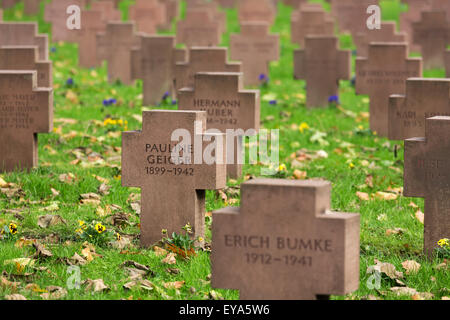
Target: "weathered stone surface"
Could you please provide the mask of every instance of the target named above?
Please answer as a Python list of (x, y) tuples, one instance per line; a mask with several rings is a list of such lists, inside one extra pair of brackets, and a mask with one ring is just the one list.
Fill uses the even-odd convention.
[(162, 26), (166, 24), (166, 7), (157, 0), (137, 0), (134, 5), (129, 6), (129, 19), (135, 21), (138, 31), (146, 33), (150, 35), (157, 34), (158, 26)]
[(191, 9), (186, 14), (185, 20), (180, 20), (177, 24), (177, 36), (176, 34), (177, 43), (184, 43), (187, 47), (200, 46), (217, 46), (221, 40), (220, 24), (218, 21), (214, 21), (213, 17), (210, 12), (200, 9)]
[(38, 30), (36, 22), (22, 22), (18, 23), (14, 22), (0, 22), (0, 46), (11, 45), (15, 46), (18, 45), (22, 45), (26, 46), (33, 45), (38, 46), (39, 56), (39, 60), (48, 60), (48, 38), (47, 34), (37, 34)]
[(308, 6), (303, 6), (297, 11), (293, 12), (291, 19), (292, 20), (291, 27), (291, 42), (298, 44), (303, 48), (304, 46), (305, 37), (311, 35), (315, 35), (334, 36), (334, 19), (324, 11), (320, 5), (318, 6), (306, 5)]

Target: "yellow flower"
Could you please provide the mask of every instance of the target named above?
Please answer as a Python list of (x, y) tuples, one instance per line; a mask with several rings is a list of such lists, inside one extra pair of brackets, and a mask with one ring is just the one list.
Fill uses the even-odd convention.
[(15, 234), (17, 233), (18, 229), (17, 225), (13, 223), (10, 223), (9, 226), (10, 233), (14, 235)]
[(118, 233), (116, 233), (117, 242), (118, 241), (120, 241), (122, 239), (120, 234)]
[(359, 130), (363, 130), (365, 128), (361, 125), (359, 125), (358, 128)]
[(201, 242), (205, 241), (204, 240), (204, 238), (202, 237), (198, 237), (198, 241)]
[(299, 131), (302, 133), (306, 130), (308, 130), (310, 128), (308, 124), (304, 122), (302, 122), (299, 127)]
[(106, 230), (106, 229), (102, 224), (98, 223), (95, 226), (95, 230), (100, 234)]
[(161, 233), (164, 235), (167, 234), (168, 230), (167, 232), (167, 229), (162, 229)]
[(84, 232), (81, 228), (79, 229), (78, 229), (74, 232), (81, 234), (85, 233)]
[(446, 247), (450, 246), (450, 240), (446, 238), (442, 239), (441, 238), (438, 242), (438, 245), (441, 247)]
[(286, 171), (287, 171), (286, 165), (285, 164), (281, 164), (278, 169), (279, 172)]
[(351, 162), (350, 164), (349, 162), (349, 168), (352, 169), (356, 166)]

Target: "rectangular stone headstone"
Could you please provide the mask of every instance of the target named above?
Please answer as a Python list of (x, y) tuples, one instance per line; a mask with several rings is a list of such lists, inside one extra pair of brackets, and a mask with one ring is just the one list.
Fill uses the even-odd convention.
[(53, 0), (45, 5), (44, 18), (45, 21), (52, 24), (52, 42), (62, 41), (71, 42), (75, 40), (73, 40), (74, 32), (67, 27), (67, 20), (68, 16), (66, 12), (67, 8), (71, 5), (76, 5), (83, 9), (86, 0)]
[(265, 22), (250, 22), (241, 24), (241, 34), (232, 34), (230, 37), (230, 55), (231, 59), (241, 61), (243, 65), (244, 81), (244, 85), (258, 85), (260, 82), (259, 76), (263, 74), (268, 76), (269, 72), (269, 62), (278, 60), (280, 47), (278, 34), (269, 34), (269, 25)]
[(157, 0), (137, 0), (134, 5), (129, 6), (129, 19), (136, 22), (137, 29), (139, 32), (143, 32), (149, 34), (156, 34), (159, 26), (166, 24), (166, 7)]
[(103, 14), (102, 15), (101, 19), (105, 25), (110, 21), (121, 21), (121, 12), (115, 6), (114, 2), (112, 1), (105, 0), (101, 0), (95, 2), (91, 4), (90, 9), (92, 11), (99, 11)]
[(358, 32), (354, 38), (354, 40), (357, 50), (357, 56), (363, 57), (367, 57), (369, 44), (372, 42), (406, 42), (407, 40), (405, 32), (397, 33), (396, 30), (396, 22), (381, 22), (380, 29), (375, 29), (371, 30), (367, 29), (362, 32)]
[(28, 46), (33, 45), (38, 47), (39, 55), (39, 60), (48, 60), (48, 38), (47, 34), (38, 34), (38, 28), (36, 22), (0, 22), (0, 46), (11, 45), (23, 45)]
[[(330, 97), (338, 95), (339, 83), (339, 79), (350, 79), (351, 75), (351, 52), (348, 50), (339, 50), (337, 37), (331, 36), (307, 36), (305, 42), (305, 49), (294, 51), (294, 75), (295, 79), (305, 79), (307, 84), (307, 99), (306, 103), (307, 107), (321, 107), (328, 106)], [(325, 73), (328, 76), (324, 77)]]
[(356, 62), (356, 85), (355, 90), (357, 94), (367, 94), (370, 99), (370, 127), (372, 131), (376, 131), (379, 136), (388, 137), (388, 114), (389, 96), (393, 94), (404, 94), (406, 86), (406, 79), (412, 77), (422, 77), (422, 62), (421, 58), (408, 58), (408, 47), (407, 43), (393, 43), (373, 42), (369, 44), (368, 58), (357, 57)]
[(238, 12), (239, 20), (240, 24), (250, 22), (266, 22), (271, 26), (274, 22), (276, 14), (276, 8), (270, 0), (238, 0)]
[(102, 11), (85, 10), (81, 10), (81, 30), (74, 30), (74, 39), (78, 44), (78, 62), (80, 67), (91, 68), (99, 66), (101, 62), (97, 54), (97, 34), (100, 33), (105, 32), (106, 28), (106, 24), (102, 18)]
[(444, 60), (444, 52), (446, 49), (447, 45), (450, 41), (450, 23), (445, 11), (430, 11), (426, 12), (422, 12), (421, 20), (412, 24), (413, 32), (413, 42), (420, 46), (423, 59), (424, 69), (441, 68), (445, 67)]
[(2, 151), (0, 154), (0, 171), (5, 172), (20, 170), (29, 169), (37, 165), (38, 160), (37, 147), (37, 133), (47, 133), (52, 131), (53, 125), (53, 93), (51, 88), (37, 88), (37, 72), (28, 70), (24, 71), (17, 70), (9, 71), (0, 69), (0, 147)]
[(160, 102), (162, 98), (167, 92), (170, 97), (175, 97), (174, 77), (175, 79), (175, 66), (177, 62), (183, 63), (186, 59), (186, 50), (182, 49), (175, 49), (175, 37), (171, 36), (162, 36), (156, 35), (152, 36), (146, 35), (141, 35), (141, 48), (133, 49), (131, 54), (132, 66), (132, 79), (143, 79), (143, 105), (155, 105)]
[(359, 241), (360, 219), (358, 214), (330, 212), (331, 183), (320, 180), (309, 180), (299, 181), (279, 179), (253, 179), (241, 184), (241, 207), (230, 207), (213, 212), (211, 265), (212, 269), (211, 287), (215, 288), (238, 289), (242, 300), (310, 300), (331, 295), (345, 295), (359, 288)]
[(97, 58), (106, 60), (108, 65), (108, 79), (110, 83), (120, 80), (124, 84), (129, 85), (132, 83), (131, 74), (131, 49), (140, 47), (140, 37), (135, 32), (135, 27), (134, 22), (108, 22), (105, 33), (100, 33), (96, 35), (97, 39)]
[(187, 1), (187, 11), (194, 9), (197, 10), (204, 10), (208, 12), (215, 22), (216, 20), (219, 24), (219, 31), (221, 34), (226, 31), (226, 14), (224, 11), (220, 11), (219, 8), (218, 4), (214, 1), (196, 0), (189, 0), (191, 1)]
[(195, 110), (207, 112), (207, 129), (217, 129), (223, 133), (227, 133), (227, 129), (236, 130), (232, 136), (227, 135), (227, 153), (228, 157), (227, 164), (227, 176), (234, 179), (241, 177), (242, 173), (243, 155), (243, 135), (250, 136), (256, 135), (259, 130), (260, 118), (260, 105), (259, 90), (243, 90), (243, 82), (242, 73), (232, 73), (216, 72), (204, 73), (200, 72), (195, 74), (195, 83), (193, 88), (183, 88), (178, 93), (178, 106), (180, 110)]
[(425, 119), (437, 116), (450, 116), (450, 79), (426, 78), (408, 78), (406, 81), (406, 91), (405, 95), (391, 95), (389, 99), (389, 139), (396, 140), (402, 140), (414, 137), (421, 137), (425, 136)]
[[(140, 220), (141, 232), (140, 241), (143, 246), (148, 246), (154, 244), (162, 238), (162, 230), (166, 229), (169, 235), (173, 232), (180, 234), (184, 226), (189, 223), (193, 230), (195, 237), (204, 237), (205, 221), (205, 190), (225, 188), (226, 182), (225, 151), (226, 140), (223, 134), (206, 134), (206, 112), (200, 111), (181, 111), (153, 110), (143, 112), (143, 124), (142, 131), (123, 132), (122, 137), (122, 186), (141, 187), (141, 211)], [(212, 164), (208, 164), (204, 161), (202, 156), (205, 150), (211, 143), (215, 144), (215, 160)], [(201, 161), (197, 161), (198, 155)]]
[(291, 19), (291, 42), (298, 44), (304, 49), (304, 45), (305, 37), (311, 35), (334, 36), (334, 19), (324, 11), (322, 7), (310, 6), (303, 6), (297, 11), (293, 12)]
[(177, 35), (176, 33), (177, 44), (184, 43), (187, 47), (200, 46), (217, 46), (221, 40), (221, 28), (219, 22), (214, 20), (210, 12), (200, 9), (190, 9), (186, 14), (185, 20), (178, 21), (177, 26)]
[(425, 199), (424, 226), (424, 252), (430, 257), (432, 257), (433, 249), (438, 247), (437, 242), (441, 239), (446, 238), (450, 238), (450, 124), (450, 117), (440, 116), (425, 119), (425, 136), (405, 140), (404, 169), (404, 195), (408, 197), (421, 197)]
[(7, 9), (11, 8), (16, 5), (19, 1), (20, 0), (3, 0), (1, 1), (2, 7), (2, 8)]
[(47, 60), (39, 60), (38, 48), (35, 46), (0, 46), (0, 70), (33, 70), (37, 71), (37, 87), (44, 88), (53, 88), (52, 67), (52, 62)]
[(188, 56), (189, 60), (181, 63), (177, 63), (175, 67), (175, 86), (177, 91), (183, 88), (193, 88), (195, 84), (194, 77), (196, 73), (201, 72), (241, 72), (242, 67), (240, 62), (227, 62), (227, 48), (217, 47), (194, 47), (189, 50)]

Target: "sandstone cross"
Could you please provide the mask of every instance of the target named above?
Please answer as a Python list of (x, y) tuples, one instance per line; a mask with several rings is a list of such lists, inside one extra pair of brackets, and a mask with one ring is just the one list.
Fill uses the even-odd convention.
[(412, 77), (422, 77), (422, 63), (421, 58), (408, 58), (408, 47), (407, 43), (392, 43), (374, 42), (369, 45), (368, 58), (356, 58), (356, 86), (355, 90), (357, 94), (367, 94), (370, 99), (370, 127), (372, 131), (376, 131), (379, 136), (388, 137), (388, 114), (389, 96), (393, 94), (405, 94), (406, 79)]
[(412, 24), (413, 30), (413, 41), (420, 46), (423, 59), (424, 69), (441, 68), (445, 67), (444, 60), (444, 52), (450, 40), (450, 23), (445, 11), (431, 11), (429, 12), (422, 12), (421, 20)]
[(39, 14), (40, 10), (40, 4), (42, 0), (24, 0), (24, 11), (25, 15), (35, 15)]
[[(176, 111), (155, 110), (143, 112), (143, 131), (123, 132), (122, 137), (122, 186), (141, 187), (141, 244), (146, 247), (162, 239), (161, 230), (166, 229), (169, 235), (173, 232), (180, 234), (182, 227), (189, 223), (192, 227), (196, 237), (204, 237), (205, 201), (205, 190), (222, 188), (226, 186), (225, 148), (226, 138), (220, 134), (206, 134), (206, 112), (194, 111)], [(205, 141), (212, 138), (218, 147), (222, 147), (222, 157), (219, 156), (220, 152), (216, 152), (215, 158), (221, 160), (211, 164), (197, 162), (197, 155), (201, 158), (207, 146)], [(189, 139), (184, 140), (181, 135), (176, 132), (181, 130), (190, 134)], [(174, 154), (182, 159), (173, 159)], [(180, 164), (175, 160), (186, 160)]]
[(381, 29), (375, 29), (371, 30), (367, 29), (362, 32), (358, 32), (354, 38), (354, 41), (357, 48), (357, 56), (362, 57), (367, 57), (369, 44), (372, 42), (406, 42), (406, 35), (404, 32), (398, 33), (396, 31), (396, 22), (381, 22)]
[(83, 9), (86, 0), (52, 0), (52, 2), (45, 4), (44, 19), (45, 21), (52, 24), (52, 42), (65, 41), (69, 42), (73, 41), (74, 34), (71, 30), (67, 28), (67, 23), (68, 15), (66, 12), (67, 8), (72, 5), (76, 5)]
[(213, 1), (197, 0), (192, 0), (194, 1), (187, 1), (187, 11), (194, 9), (207, 11), (213, 18), (213, 20), (218, 22), (219, 24), (219, 31), (221, 34), (226, 31), (226, 13), (222, 11), (219, 10), (218, 5), (217, 3)]
[(285, 0), (282, 2), (286, 5), (293, 7), (294, 9), (298, 9), (301, 5), (307, 3), (308, 0)]
[(137, 28), (139, 32), (143, 32), (149, 34), (156, 34), (159, 26), (165, 24), (166, 20), (166, 7), (157, 0), (137, 0), (134, 5), (129, 6), (129, 19), (135, 21)]
[(143, 79), (143, 105), (155, 105), (160, 102), (165, 93), (169, 92), (171, 97), (175, 96), (174, 80), (175, 76), (175, 63), (186, 61), (186, 50), (182, 49), (175, 49), (175, 38), (172, 36), (157, 36), (141, 35), (141, 48), (133, 49), (131, 54), (132, 66), (131, 71), (132, 75), (132, 79)]
[(306, 103), (307, 107), (319, 107), (328, 106), (330, 97), (338, 95), (339, 83), (339, 79), (350, 79), (351, 75), (351, 52), (348, 50), (338, 50), (338, 37), (330, 36), (306, 36), (305, 49), (294, 51), (294, 75), (295, 79), (305, 79), (307, 84), (307, 99)]
[(227, 48), (217, 47), (194, 47), (189, 50), (188, 56), (189, 60), (181, 63), (177, 63), (175, 67), (175, 86), (177, 91), (180, 89), (187, 87), (191, 88), (194, 87), (194, 75), (198, 72), (241, 72), (241, 62), (227, 62)]
[(2, 8), (7, 9), (8, 9), (16, 5), (19, 1), (20, 0), (3, 0), (1, 1), (2, 7)]
[(367, 18), (370, 16), (366, 12), (368, 7), (371, 5), (378, 5), (378, 0), (331, 0), (331, 12), (335, 17), (337, 21), (341, 32), (347, 31), (354, 35), (359, 32), (366, 27)]
[(227, 129), (233, 129), (236, 133), (227, 136), (227, 176), (234, 179), (240, 178), (242, 174), (243, 154), (243, 137), (256, 135), (259, 130), (260, 118), (260, 105), (259, 90), (243, 90), (242, 73), (234, 73), (212, 72), (210, 73), (195, 73), (195, 87), (181, 89), (178, 93), (179, 100), (178, 104), (179, 110), (198, 110), (207, 112), (207, 128), (210, 129), (214, 128), (219, 130), (223, 133), (227, 133)]
[(277, 61), (279, 58), (279, 34), (269, 34), (269, 25), (265, 22), (250, 22), (241, 24), (241, 34), (232, 34), (230, 37), (230, 55), (231, 59), (241, 61), (243, 65), (244, 81), (244, 85), (257, 85), (261, 82), (259, 78), (261, 74), (268, 76), (269, 72), (269, 65), (270, 61)]
[(315, 299), (330, 295), (345, 295), (359, 288), (359, 241), (360, 219), (358, 214), (330, 212), (330, 203), (331, 183), (319, 180), (296, 181), (277, 179), (254, 179), (241, 184), (241, 207), (230, 207), (213, 212), (211, 266), (212, 264), (212, 288), (240, 289), (240, 299), (247, 300), (284, 300)]
[(320, 7), (314, 7), (306, 6), (293, 13), (291, 19), (292, 20), (291, 27), (291, 42), (298, 44), (304, 49), (304, 43), (306, 35), (315, 35), (334, 36), (334, 19), (330, 16)]
[(274, 22), (276, 13), (276, 9), (272, 1), (268, 0), (238, 0), (238, 12), (239, 20), (240, 24), (248, 22), (266, 22), (271, 26)]
[(105, 0), (100, 0), (102, 1), (97, 1), (91, 4), (90, 10), (95, 11), (100, 11), (102, 14), (102, 18), (101, 18), (105, 25), (110, 21), (121, 21), (121, 14), (120, 10), (116, 9), (114, 2)]
[(434, 116), (450, 116), (450, 79), (436, 78), (408, 78), (406, 81), (406, 91), (405, 95), (391, 95), (389, 99), (389, 139), (394, 140), (402, 140), (414, 137), (421, 137), (425, 136), (425, 120)]
[(11, 45), (15, 46), (18, 45), (23, 45), (27, 46), (32, 45), (38, 46), (39, 56), (39, 60), (48, 60), (48, 38), (47, 34), (37, 34), (38, 30), (36, 22), (22, 22), (18, 23), (10, 22), (0, 22), (0, 46)]
[(80, 67), (91, 68), (99, 66), (102, 62), (98, 59), (97, 52), (97, 33), (103, 33), (106, 29), (106, 25), (102, 18), (102, 11), (82, 10), (81, 15), (81, 29), (74, 31), (74, 39), (78, 44), (78, 63)]
[(0, 9), (0, 23), (3, 19), (3, 11), (4, 10)]
[(39, 60), (38, 48), (35, 46), (0, 46), (0, 70), (37, 70), (37, 87), (42, 88), (53, 88), (52, 67), (52, 62), (47, 60)]
[(425, 137), (413, 138), (405, 140), (404, 169), (404, 196), (421, 197), (425, 198), (424, 241), (424, 252), (431, 258), (433, 249), (437, 247), (437, 241), (444, 238), (450, 238), (450, 135), (450, 117), (440, 116), (429, 118), (425, 121)]
[(2, 151), (0, 154), (0, 171), (4, 171), (8, 172), (18, 170), (30, 169), (38, 164), (37, 142), (37, 133), (46, 133), (51, 132), (53, 125), (53, 95), (52, 88), (37, 88), (37, 72), (28, 70), (24, 71), (17, 70), (9, 71), (0, 69), (0, 147)]
[(165, 6), (166, 16), (165, 22), (161, 27), (161, 28), (166, 29), (171, 29), (173, 20), (178, 17), (179, 11), (179, 4), (178, 0), (158, 0)]
[(124, 84), (129, 85), (132, 83), (131, 76), (131, 50), (135, 47), (140, 47), (140, 37), (136, 34), (134, 32), (135, 27), (133, 22), (109, 22), (106, 27), (106, 33), (97, 34), (97, 54), (98, 58), (106, 60), (108, 65), (108, 79), (110, 83), (120, 80)]
[(221, 40), (221, 35), (219, 22), (214, 20), (210, 12), (199, 9), (190, 9), (186, 14), (185, 20), (180, 20), (177, 24), (177, 31), (176, 38), (178, 44), (183, 43), (188, 47), (197, 46), (217, 46)]
[(400, 13), (399, 19), (400, 25), (400, 30), (406, 33), (407, 38), (411, 53), (412, 52), (420, 52), (420, 46), (414, 43), (413, 38), (413, 29), (412, 24), (420, 20), (422, 11), (426, 11), (431, 9), (431, 0), (401, 0), (408, 5), (408, 10)]

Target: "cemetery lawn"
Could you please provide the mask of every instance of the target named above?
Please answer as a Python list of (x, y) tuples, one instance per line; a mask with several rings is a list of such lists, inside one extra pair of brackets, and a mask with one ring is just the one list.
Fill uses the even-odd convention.
[[(18, 172), (0, 175), (0, 226), (14, 222), (19, 229), (14, 239), (0, 241), (0, 299), (12, 293), (18, 293), (29, 299), (43, 299), (42, 294), (50, 293), (50, 298), (75, 299), (239, 299), (238, 290), (211, 289), (209, 278), (210, 272), (209, 251), (198, 250), (197, 255), (186, 261), (177, 256), (175, 264), (164, 264), (154, 250), (139, 248), (139, 208), (136, 202), (140, 194), (140, 189), (122, 187), (120, 178), (121, 130), (141, 130), (142, 111), (154, 108), (176, 109), (171, 100), (162, 101), (160, 106), (142, 106), (142, 83), (138, 80), (133, 87), (106, 83), (106, 67), (89, 70), (77, 68), (77, 49), (75, 44), (53, 43), (50, 55), (54, 70), (54, 129), (51, 134), (39, 134), (39, 166), (28, 173)], [(293, 50), (297, 46), (290, 44), (290, 8), (279, 3), (279, 13), (272, 31), (280, 33), (282, 55), (279, 62), (271, 63), (270, 83), (261, 86), (261, 120), (263, 128), (280, 130), (280, 178), (323, 178), (332, 182), (332, 210), (361, 213), (361, 231), (360, 285), (359, 290), (345, 297), (331, 297), (335, 299), (419, 299), (424, 298), (439, 299), (450, 294), (450, 273), (443, 259), (428, 260), (423, 254), (423, 225), (421, 221), (424, 204), (423, 199), (402, 197), (401, 190), (403, 183), (403, 142), (385, 140), (369, 130), (368, 117), (369, 99), (365, 96), (356, 96), (351, 81), (341, 81), (339, 103), (327, 109), (305, 109), (305, 82), (293, 80)], [(121, 245), (130, 239), (130, 244), (122, 248), (95, 245), (89, 246), (77, 237), (76, 230), (80, 228), (79, 219), (86, 222), (97, 221), (122, 235)], [(229, 205), (239, 206), (238, 185), (243, 181), (229, 181), (229, 187), (222, 193), (207, 191), (207, 212)], [(83, 283), (80, 290), (67, 288), (72, 279), (66, 262), (79, 254), (86, 263), (80, 267), (82, 281), (101, 279), (110, 290), (95, 290)], [(143, 276), (154, 285), (124, 289), (123, 285), (129, 282), (129, 272), (121, 265), (130, 259), (151, 269)], [(402, 275), (393, 271), (383, 275), (378, 289), (367, 285), (370, 275), (366, 273), (367, 268), (376, 264), (376, 260), (393, 265)], [(382, 1), (383, 19), (397, 19), (402, 8), (399, 1)], [(223, 45), (227, 45), (230, 33), (239, 31), (236, 10), (227, 10), (228, 31), (223, 38)], [(5, 11), (5, 20), (33, 20), (22, 16), (22, 4)], [(39, 218), (48, 214), (59, 215), (63, 220), (49, 226), (38, 226)], [(245, 165), (245, 176), (259, 176), (262, 165)], [(20, 239), (35, 239), (50, 252), (39, 252), (29, 243)], [(354, 49), (350, 36), (341, 35), (341, 48)], [(391, 287), (410, 287), (418, 292), (397, 295)], [(43, 20), (43, 7), (38, 18), (41, 32), (48, 32), (50, 28)], [(426, 77), (444, 77), (444, 70), (426, 71)], [(207, 217), (207, 243), (211, 242), (211, 218)], [(121, 1), (121, 8), (126, 19), (126, 8), (132, 1)], [(59, 286), (68, 292), (54, 291), (48, 286)], [(85, 199), (80, 195), (93, 193)]]

